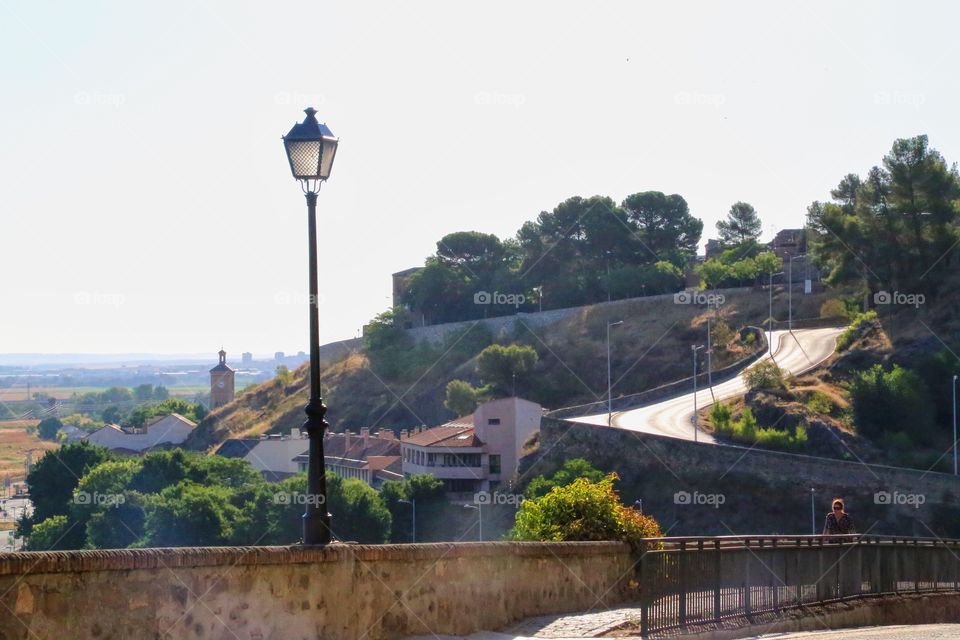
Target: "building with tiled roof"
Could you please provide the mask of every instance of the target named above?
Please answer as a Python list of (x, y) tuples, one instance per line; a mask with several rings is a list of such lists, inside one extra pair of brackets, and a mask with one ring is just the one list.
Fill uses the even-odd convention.
[(517, 466), (524, 444), (539, 430), (542, 408), (538, 404), (515, 397), (495, 400), (480, 405), (473, 415), (457, 419), (443, 425), (401, 436), (402, 469), (404, 476), (419, 474), (432, 475), (443, 482), (448, 493), (493, 492), (502, 485), (511, 483), (516, 477)]
[[(385, 480), (403, 480), (402, 469), (400, 462), (400, 442), (391, 431), (385, 430), (375, 434), (370, 434), (369, 428), (361, 428), (359, 435), (350, 432), (338, 433), (326, 433), (324, 440), (324, 458), (326, 470), (340, 477), (360, 479), (378, 490)], [(307, 470), (309, 460), (308, 451), (304, 452), (293, 459), (301, 472)]]

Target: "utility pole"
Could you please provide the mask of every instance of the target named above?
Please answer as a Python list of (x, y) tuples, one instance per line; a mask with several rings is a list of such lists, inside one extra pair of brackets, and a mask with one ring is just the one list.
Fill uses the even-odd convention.
[(611, 322), (607, 322), (607, 332), (606, 336), (607, 350), (607, 367), (608, 389), (608, 427), (612, 426), (612, 384), (611, 361), (610, 334), (610, 327), (623, 324), (622, 319), (621, 321)]
[(705, 347), (702, 345), (691, 345), (691, 348), (693, 360), (693, 395), (694, 411), (692, 420), (694, 433), (694, 441), (698, 443), (698, 423), (697, 400), (697, 351)]
[(815, 488), (811, 487), (810, 489), (811, 513), (811, 535), (816, 535), (816, 526), (815, 503)]
[(953, 405), (953, 453), (954, 475), (958, 475), (957, 439), (957, 386), (958, 376), (954, 375), (952, 379)]
[(712, 401), (716, 402), (712, 386), (712, 339), (711, 320), (708, 315), (707, 322), (707, 363), (708, 385), (710, 392)]

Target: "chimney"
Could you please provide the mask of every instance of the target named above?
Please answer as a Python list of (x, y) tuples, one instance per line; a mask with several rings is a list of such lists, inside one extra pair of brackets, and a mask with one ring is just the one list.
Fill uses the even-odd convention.
[(344, 451), (348, 451), (351, 445), (352, 433), (348, 430), (346, 430), (342, 433), (345, 439), (344, 446)]
[(388, 429), (389, 430), (383, 430), (378, 433), (378, 437), (385, 440), (396, 440), (395, 435), (393, 431)]
[(400, 437), (401, 441), (404, 440), (408, 439), (409, 435), (409, 433), (407, 429), (402, 429), (400, 432)]
[(360, 430), (360, 435), (362, 439), (363, 445), (365, 447), (369, 445), (370, 432), (369, 427), (362, 427)]

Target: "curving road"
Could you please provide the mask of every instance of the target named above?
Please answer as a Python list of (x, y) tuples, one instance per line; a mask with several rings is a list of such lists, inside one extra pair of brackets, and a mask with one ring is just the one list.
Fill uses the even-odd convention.
[[(620, 428), (690, 440), (694, 440), (692, 420), (694, 408), (694, 395), (691, 388), (691, 392), (640, 408), (613, 413), (612, 425)], [(844, 328), (797, 329), (793, 331), (774, 331), (771, 343), (776, 346), (772, 358), (785, 373), (798, 375), (816, 367), (833, 353), (837, 338)], [(715, 401), (724, 400), (746, 394), (746, 387), (740, 375), (713, 386), (713, 394), (708, 388), (698, 389), (696, 399), (698, 409), (711, 405)], [(607, 425), (608, 413), (569, 419), (578, 422), (602, 425)], [(699, 428), (696, 439), (702, 442), (715, 443), (713, 436)], [(765, 355), (757, 361), (764, 361), (772, 356)]]

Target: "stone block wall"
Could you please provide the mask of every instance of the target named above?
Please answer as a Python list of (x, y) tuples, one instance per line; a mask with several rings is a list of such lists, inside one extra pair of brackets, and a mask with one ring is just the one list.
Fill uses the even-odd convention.
[(630, 599), (633, 559), (627, 545), (613, 542), (555, 543), (515, 543), (404, 544), (400, 545), (334, 545), (324, 548), (284, 547), (235, 547), (15, 553), (0, 554), (0, 639), (50, 638), (253, 639), (283, 638), (341, 640), (398, 638), (416, 634), (467, 634), (480, 629), (498, 629), (530, 616), (616, 605)]

